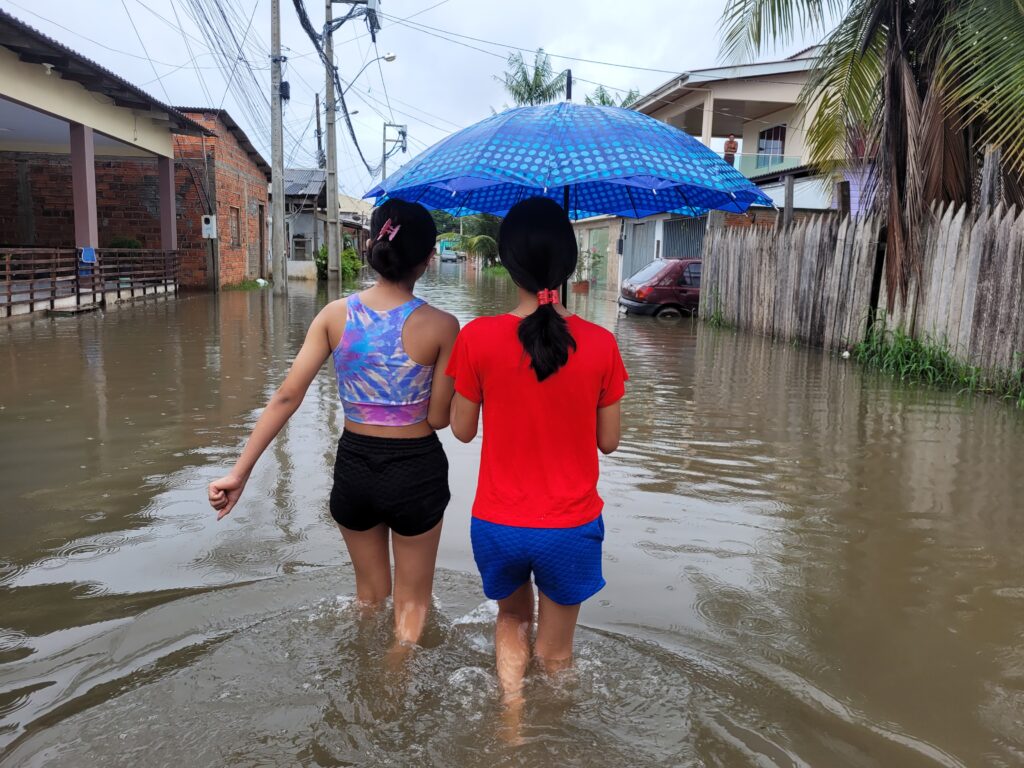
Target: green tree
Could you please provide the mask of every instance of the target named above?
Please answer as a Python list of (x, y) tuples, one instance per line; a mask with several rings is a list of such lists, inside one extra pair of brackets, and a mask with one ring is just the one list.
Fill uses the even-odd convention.
[(536, 52), (532, 66), (528, 65), (520, 52), (510, 54), (507, 61), (507, 71), (501, 76), (495, 78), (504, 85), (505, 89), (517, 106), (525, 106), (545, 104), (555, 101), (565, 93), (566, 73), (553, 74), (550, 58), (540, 47)]
[(498, 248), (496, 240), (488, 235), (482, 234), (464, 240), (464, 246), (468, 252), (482, 259), (487, 266), (493, 265), (496, 261), (498, 256)]
[(589, 105), (608, 106), (628, 108), (640, 98), (640, 91), (632, 87), (625, 95), (618, 99), (606, 89), (603, 85), (599, 85), (592, 94), (585, 96), (585, 102)]
[(906, 301), (909, 278), (921, 270), (920, 227), (933, 201), (973, 202), (984, 148), (992, 144), (1002, 149), (1005, 191), (1014, 203), (1024, 200), (1024, 132), (1020, 128), (1020, 115), (1024, 113), (1024, 0), (727, 0), (723, 21), (723, 52), (747, 60), (770, 47), (793, 43), (797, 35), (826, 34), (815, 69), (800, 98), (804, 107), (818, 104), (806, 136), (812, 162), (826, 172), (851, 167), (863, 170), (867, 182), (864, 193), (870, 206), (887, 220), (886, 278), (891, 303), (898, 294)]

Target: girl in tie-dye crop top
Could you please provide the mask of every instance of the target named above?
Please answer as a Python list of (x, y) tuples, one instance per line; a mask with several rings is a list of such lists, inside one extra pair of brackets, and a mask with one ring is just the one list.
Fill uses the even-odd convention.
[(347, 299), (347, 320), (341, 341), (332, 353), (338, 381), (339, 394), (347, 419), (355, 423), (384, 426), (406, 426), (423, 422), (427, 417), (435, 366), (416, 363), (407, 353), (402, 342), (403, 328), (412, 313), (426, 303), (418, 297), (388, 311), (377, 312), (364, 305), (357, 294)]

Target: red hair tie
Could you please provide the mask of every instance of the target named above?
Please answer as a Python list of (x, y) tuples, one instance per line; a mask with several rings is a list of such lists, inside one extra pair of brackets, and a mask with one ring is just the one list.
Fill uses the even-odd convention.
[(554, 304), (558, 304), (560, 300), (559, 290), (555, 289), (543, 289), (537, 293), (537, 296), (539, 305)]

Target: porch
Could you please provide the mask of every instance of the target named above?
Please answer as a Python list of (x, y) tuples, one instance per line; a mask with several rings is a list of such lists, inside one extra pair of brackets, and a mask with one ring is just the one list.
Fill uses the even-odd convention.
[(177, 215), (173, 133), (208, 135), (203, 127), (100, 66), (0, 10), (0, 318), (44, 309), (72, 311), (138, 297), (176, 292), (178, 284)]

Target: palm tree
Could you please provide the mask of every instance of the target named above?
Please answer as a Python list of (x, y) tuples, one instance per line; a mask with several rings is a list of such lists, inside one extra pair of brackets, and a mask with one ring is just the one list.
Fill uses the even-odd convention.
[(585, 101), (587, 105), (610, 106), (627, 108), (639, 99), (640, 93), (638, 89), (632, 88), (623, 96), (618, 99), (613, 95), (602, 85), (598, 85), (593, 93), (585, 97)]
[(1024, 140), (1020, 117), (1024, 112), (1024, 0), (727, 0), (723, 21), (723, 52), (736, 57), (751, 58), (768, 46), (791, 44), (797, 34), (827, 33), (814, 71), (801, 96), (802, 105), (818, 104), (807, 134), (811, 161), (825, 171), (860, 166), (868, 181), (865, 193), (873, 210), (885, 217), (887, 226), (886, 276), (891, 304), (898, 292), (905, 302), (909, 280), (922, 269), (918, 231), (934, 201), (973, 203), (981, 159), (987, 146), (1001, 149), (1005, 190), (1010, 199), (1023, 200)]
[(498, 249), (496, 240), (488, 235), (481, 234), (474, 237), (468, 238), (464, 241), (464, 247), (472, 254), (483, 259), (485, 266), (490, 266), (496, 261), (498, 254)]
[(509, 55), (507, 71), (500, 77), (495, 78), (504, 85), (505, 89), (517, 106), (541, 105), (557, 100), (564, 94), (566, 81), (566, 72), (553, 75), (550, 57), (539, 48), (535, 54), (532, 67), (526, 64), (521, 53), (517, 52)]

